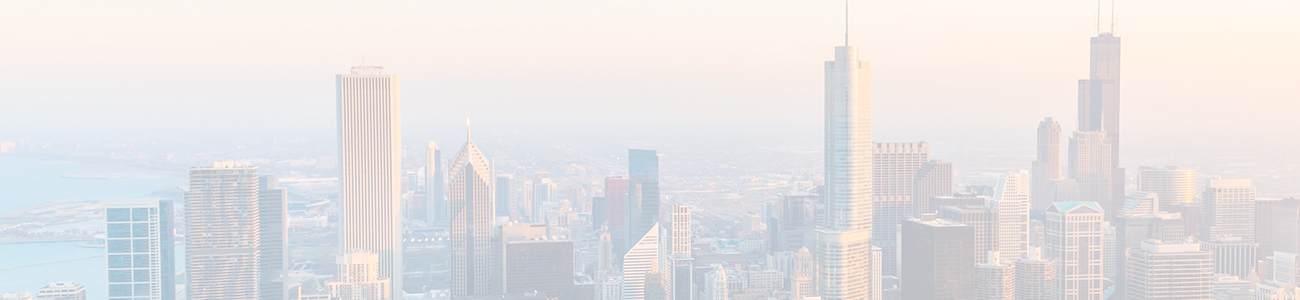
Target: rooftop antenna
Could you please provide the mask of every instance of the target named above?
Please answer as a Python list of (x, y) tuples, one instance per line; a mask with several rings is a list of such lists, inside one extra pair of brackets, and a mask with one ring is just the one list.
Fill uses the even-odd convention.
[(362, 58), (362, 65), (364, 68), (365, 64), (365, 56), (363, 53)]
[(1112, 0), (1111, 13), (1111, 27), (1110, 32), (1111, 32), (1113, 36), (1117, 35), (1116, 30), (1116, 24), (1117, 22), (1115, 10), (1115, 0)]
[(845, 0), (845, 47), (849, 47), (849, 1)]
[(1095, 17), (1095, 23), (1097, 35), (1100, 35), (1100, 23), (1101, 5), (1102, 1), (1098, 0), (1097, 3), (1097, 11)]
[(467, 131), (467, 141), (470, 139), (471, 133), (470, 127), (471, 123), (469, 118), (466, 119)]

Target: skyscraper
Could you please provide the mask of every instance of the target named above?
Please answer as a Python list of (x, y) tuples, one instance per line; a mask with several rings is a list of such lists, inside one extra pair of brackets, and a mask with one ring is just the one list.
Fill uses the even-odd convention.
[(1000, 249), (999, 244), (1001, 237), (997, 211), (986, 206), (944, 206), (938, 215), (939, 218), (958, 222), (972, 227), (974, 236), (974, 245), (971, 257), (983, 257), (989, 252), (995, 252)]
[(1164, 167), (1148, 167), (1144, 166), (1139, 168), (1138, 191), (1154, 193), (1159, 196), (1161, 205), (1166, 207), (1174, 203), (1194, 202), (1196, 198), (1195, 189), (1196, 169), (1183, 169), (1172, 166)]
[(908, 267), (902, 270), (903, 285), (902, 294), (904, 299), (914, 300), (937, 299), (968, 299), (973, 290), (973, 274), (976, 261), (973, 255), (974, 243), (974, 229), (970, 226), (948, 220), (938, 219), (932, 214), (925, 214), (919, 219), (909, 219), (902, 223), (902, 242), (903, 264)]
[(402, 288), (403, 260), (401, 206), (401, 135), (400, 80), (397, 75), (385, 74), (382, 66), (353, 66), (349, 74), (338, 74), (336, 78), (340, 215), (339, 224), (340, 252), (367, 251), (379, 256), (378, 276), (391, 278), (392, 295), (400, 297)]
[(1000, 260), (1011, 261), (1025, 257), (1029, 246), (1028, 229), (1029, 215), (1029, 174), (1025, 171), (1003, 175), (996, 187), (995, 194), (990, 203), (991, 208), (996, 211), (998, 228), (997, 232), (998, 236), (997, 250), (1001, 255)]
[(1056, 261), (1043, 258), (1041, 247), (1035, 247), (1030, 249), (1029, 257), (1015, 261), (1016, 293), (1016, 300), (1057, 300), (1058, 289)]
[(288, 251), (288, 197), (287, 190), (280, 188), (278, 184), (278, 176), (274, 175), (259, 176), (259, 239), (259, 259), (261, 278), (259, 291), (261, 300), (268, 300), (287, 299), (288, 295), (284, 281), (288, 274), (290, 259)]
[(1258, 243), (1253, 243), (1245, 242), (1239, 237), (1229, 236), (1218, 239), (1201, 243), (1201, 249), (1211, 254), (1213, 259), (1213, 274), (1226, 274), (1236, 276), (1239, 278), (1246, 278), (1255, 273), (1258, 262), (1257, 256), (1258, 252)]
[(974, 295), (974, 300), (1014, 300), (1016, 287), (1014, 266), (1010, 264), (1004, 264), (998, 259), (1001, 255), (995, 252), (987, 252), (985, 262), (975, 266), (973, 275)]
[(1099, 33), (1099, 35), (1091, 38), (1090, 65), (1090, 78), (1079, 80), (1078, 131), (1095, 131), (1106, 132), (1113, 157), (1111, 167), (1117, 167), (1119, 162), (1120, 110), (1120, 38), (1115, 36), (1111, 33)]
[(923, 213), (936, 213), (939, 208), (930, 206), (930, 198), (940, 196), (953, 196), (953, 178), (952, 163), (935, 160), (931, 160), (922, 165), (917, 172), (913, 187), (913, 194), (911, 198), (913, 209), (910, 217), (918, 217)]
[(522, 240), (504, 241), (503, 262), (503, 281), (504, 293), (508, 294), (523, 293), (535, 291), (544, 292), (548, 298), (559, 299), (574, 299), (574, 287), (573, 282), (574, 242), (566, 239), (554, 239), (536, 238)]
[(256, 167), (236, 165), (233, 161), (218, 161), (210, 168), (193, 168), (189, 169), (190, 189), (186, 195), (185, 214), (187, 224), (186, 253), (187, 281), (186, 292), (189, 299), (197, 300), (218, 299), (255, 299), (259, 297), (260, 268), (259, 259), (260, 224), (259, 219), (259, 181)]
[(1063, 179), (1061, 151), (1061, 128), (1059, 122), (1051, 117), (1047, 117), (1038, 125), (1037, 134), (1037, 157), (1032, 166), (1032, 208), (1041, 211), (1045, 210), (1053, 200), (1048, 185), (1050, 181)]
[(825, 165), (824, 209), (822, 222), (818, 225), (816, 255), (820, 265), (818, 277), (819, 292), (823, 300), (871, 299), (872, 291), (878, 288), (877, 278), (872, 278), (872, 194), (871, 75), (869, 63), (858, 60), (858, 48), (846, 46), (836, 48), (834, 61), (825, 62), (825, 125), (824, 129)]
[(1111, 152), (1113, 148), (1108, 144), (1110, 140), (1105, 132), (1099, 131), (1088, 131), (1084, 132), (1075, 132), (1070, 141), (1070, 166), (1069, 170), (1070, 178), (1077, 182), (1080, 202), (1096, 202), (1113, 215), (1122, 205), (1123, 198), (1115, 199), (1113, 193), (1113, 169)]
[[(672, 203), (665, 212), (664, 220), (668, 227), (663, 229), (663, 252), (660, 260), (661, 270), (665, 279), (664, 285), (666, 290), (668, 299), (684, 299), (690, 297), (690, 280), (685, 280), (692, 275), (689, 267), (693, 264), (692, 249), (691, 213), (689, 207), (680, 204)], [(686, 286), (678, 286), (678, 282), (687, 282)], [(680, 271), (679, 267), (688, 267)]]
[(452, 297), (481, 296), (501, 293), (493, 289), (493, 280), (501, 274), (494, 274), (492, 266), (495, 258), (491, 255), (493, 215), (493, 185), (495, 178), (490, 162), (473, 143), (467, 131), (467, 141), (452, 159), (448, 175), (449, 187), (450, 247), (451, 291)]
[(657, 261), (660, 249), (659, 228), (658, 224), (654, 224), (648, 232), (630, 248), (623, 258), (623, 300), (643, 300), (645, 296), (646, 274)]
[(511, 216), (511, 200), (515, 198), (512, 197), (512, 186), (513, 176), (509, 174), (501, 174), (496, 177), (496, 181), (494, 186), (495, 190), (494, 200), (495, 214), (496, 217), (507, 217)]
[(636, 199), (640, 200), (639, 206), (633, 207), (637, 213), (631, 237), (634, 241), (648, 232), (650, 227), (659, 222), (660, 209), (659, 168), (658, 157), (655, 150), (628, 149), (629, 185), (639, 188), (640, 193)]
[[(172, 202), (168, 200), (148, 199), (118, 199), (105, 201), (107, 266), (109, 299), (153, 299), (166, 300), (175, 299), (175, 263), (174, 258)], [(84, 285), (80, 291), (84, 300)]]
[(1085, 300), (1101, 299), (1103, 290), (1102, 279), (1104, 261), (1102, 237), (1105, 212), (1099, 204), (1094, 202), (1055, 202), (1047, 209), (1045, 226), (1047, 238), (1046, 245), (1046, 257), (1057, 261), (1058, 293), (1061, 299)]
[(1216, 179), (1210, 181), (1203, 194), (1201, 223), (1198, 229), (1198, 237), (1202, 240), (1212, 240), (1228, 236), (1236, 236), (1247, 242), (1254, 243), (1255, 190), (1249, 179)]
[(921, 166), (929, 161), (929, 144), (925, 142), (917, 143), (876, 143), (872, 153), (873, 187), (872, 191), (873, 217), (873, 231), (872, 238), (873, 244), (881, 248), (883, 253), (881, 270), (884, 276), (897, 276), (899, 273), (897, 225), (903, 220), (909, 217), (914, 209), (913, 204), (914, 183)]
[(445, 168), (444, 163), (441, 159), (441, 150), (435, 141), (429, 141), (426, 151), (426, 164), (425, 168), (426, 192), (426, 223), (431, 226), (445, 226), (448, 221), (448, 206), (446, 200), (446, 185), (444, 181), (444, 172)]
[[(630, 221), (628, 217), (630, 211), (627, 202), (629, 190), (629, 179), (625, 175), (605, 178), (605, 207), (606, 211), (604, 215), (605, 226), (610, 233), (616, 256), (620, 256), (627, 251), (629, 240), (628, 234)], [(597, 227), (602, 226), (597, 223)]]
[(335, 256), (337, 269), (334, 280), (327, 284), (331, 299), (348, 300), (386, 300), (395, 298), (389, 292), (393, 289), (389, 286), (391, 279), (378, 276), (379, 257), (372, 253), (361, 251), (339, 253)]
[(1148, 241), (1142, 243), (1140, 248), (1130, 250), (1128, 269), (1127, 299), (1138, 300), (1171, 299), (1210, 299), (1214, 296), (1211, 284), (1211, 277), (1214, 273), (1213, 260), (1209, 252), (1201, 250), (1198, 244), (1194, 242), (1169, 243), (1157, 241)]

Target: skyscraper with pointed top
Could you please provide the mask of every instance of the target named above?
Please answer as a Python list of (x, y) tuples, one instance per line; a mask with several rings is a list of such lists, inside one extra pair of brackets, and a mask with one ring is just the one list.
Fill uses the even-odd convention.
[(448, 174), (449, 190), (449, 205), (451, 252), (451, 292), (453, 297), (476, 296), (483, 296), (502, 292), (494, 289), (492, 280), (501, 274), (492, 275), (491, 235), (493, 216), (493, 187), (495, 177), (490, 162), (474, 144), (467, 128), (467, 141), (451, 160)]
[(846, 45), (835, 49), (835, 60), (825, 62), (824, 136), (825, 162), (824, 220), (817, 227), (817, 245), (815, 253), (819, 264), (817, 281), (820, 298), (827, 300), (850, 299), (872, 299), (872, 289), (878, 288), (872, 273), (872, 188), (871, 75), (869, 63), (858, 60), (858, 49), (847, 45), (847, 34)]
[(339, 252), (369, 251), (379, 256), (379, 276), (391, 278), (392, 295), (402, 296), (403, 263), (401, 196), (401, 146), (400, 81), (397, 75), (385, 74), (382, 66), (353, 66), (349, 74), (336, 75), (336, 86), (340, 200)]

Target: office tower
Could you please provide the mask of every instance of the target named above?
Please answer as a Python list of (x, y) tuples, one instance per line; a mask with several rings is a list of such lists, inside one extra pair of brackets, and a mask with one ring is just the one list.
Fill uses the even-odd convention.
[(1273, 205), (1272, 218), (1272, 233), (1271, 237), (1272, 243), (1272, 247), (1271, 252), (1279, 252), (1300, 253), (1300, 200), (1293, 198), (1288, 198), (1279, 201)]
[(1215, 179), (1209, 181), (1209, 185), (1204, 190), (1202, 205), (1203, 210), (1198, 237), (1202, 240), (1212, 240), (1228, 236), (1239, 236), (1246, 242), (1254, 242), (1255, 191), (1249, 179)]
[[(1225, 274), (1214, 274), (1211, 278), (1211, 284), (1215, 300), (1255, 300), (1254, 296), (1251, 292), (1253, 283), (1249, 280), (1238, 278), (1238, 277)], [(1254, 280), (1258, 281), (1258, 277)]]
[(535, 291), (544, 292), (548, 298), (559, 299), (574, 299), (574, 245), (573, 241), (561, 239), (532, 238), (534, 239), (510, 240), (504, 241), (503, 262), (504, 294), (524, 293)]
[(884, 276), (897, 276), (899, 271), (897, 243), (898, 245), (897, 225), (912, 214), (913, 209), (912, 197), (915, 190), (913, 184), (922, 165), (929, 161), (929, 144), (924, 142), (919, 143), (876, 143), (872, 152), (873, 176), (872, 182), (873, 228), (872, 240), (874, 245), (882, 248), (884, 256), (882, 270)]
[(389, 293), (392, 289), (390, 278), (379, 276), (379, 269), (380, 257), (372, 253), (361, 251), (355, 251), (338, 254), (334, 257), (337, 267), (335, 279), (327, 284), (331, 299), (346, 300), (386, 300), (395, 298)]
[(258, 195), (260, 234), (259, 247), (261, 278), (259, 290), (261, 300), (268, 300), (287, 299), (288, 295), (284, 281), (288, 274), (290, 259), (288, 251), (288, 197), (287, 190), (279, 187), (277, 175), (265, 175), (259, 177), (259, 190)]
[(1274, 253), (1272, 268), (1272, 280), (1288, 285), (1296, 285), (1300, 284), (1300, 254), (1279, 251)]
[(650, 271), (647, 271), (645, 275), (646, 282), (644, 299), (649, 300), (669, 300), (667, 291), (663, 283), (664, 276), (660, 271), (657, 263), (653, 263)]
[(911, 198), (913, 206), (911, 217), (918, 217), (923, 213), (936, 213), (939, 208), (930, 206), (930, 198), (940, 196), (953, 196), (953, 178), (952, 163), (936, 160), (932, 160), (921, 165), (917, 172), (913, 185), (913, 195)]
[(974, 295), (974, 300), (1015, 300), (1015, 270), (1013, 265), (1009, 264), (1003, 264), (1000, 259), (1001, 255), (992, 251), (987, 253), (985, 262), (975, 266), (973, 275)]
[(1158, 167), (1143, 166), (1139, 168), (1138, 191), (1148, 192), (1157, 194), (1160, 198), (1163, 207), (1173, 203), (1194, 202), (1196, 198), (1195, 184), (1196, 174), (1196, 169), (1182, 169), (1174, 166)]
[(1073, 299), (1077, 300), (1100, 299), (1103, 291), (1102, 276), (1104, 261), (1102, 240), (1105, 211), (1097, 202), (1055, 202), (1046, 210), (1046, 220), (1045, 224), (1047, 238), (1045, 256), (1057, 261), (1058, 292), (1062, 299)]
[(1079, 80), (1078, 123), (1078, 131), (1085, 131), (1106, 132), (1109, 146), (1113, 154), (1112, 167), (1118, 167), (1119, 156), (1120, 116), (1120, 38), (1115, 36), (1111, 33), (1101, 33), (1097, 36), (1091, 38), (1090, 73), (1089, 79)]
[[(691, 215), (689, 207), (673, 203), (668, 205), (663, 218), (668, 226), (663, 229), (662, 258), (660, 262), (664, 280), (664, 287), (667, 291), (666, 298), (673, 299), (680, 297), (685, 297), (688, 295), (679, 295), (679, 291), (682, 287), (677, 286), (677, 278), (689, 276), (678, 272), (677, 267), (687, 261), (691, 262), (692, 249)], [(685, 288), (689, 291), (689, 285)], [(689, 268), (686, 273), (690, 273)]]
[(1112, 197), (1113, 184), (1112, 180), (1113, 170), (1111, 152), (1113, 148), (1108, 144), (1110, 140), (1105, 132), (1097, 131), (1081, 131), (1075, 132), (1070, 141), (1070, 166), (1069, 170), (1070, 178), (1077, 182), (1079, 193), (1079, 202), (1096, 202), (1112, 214), (1118, 211), (1122, 203), (1118, 203)]
[(903, 286), (902, 293), (904, 299), (962, 299), (971, 294), (973, 270), (976, 261), (973, 252), (975, 246), (974, 227), (948, 220), (938, 219), (934, 214), (925, 214), (919, 219), (909, 219), (902, 223), (902, 242), (903, 264), (908, 267), (902, 270)]
[(1115, 240), (1114, 244), (1115, 254), (1115, 267), (1117, 271), (1111, 279), (1116, 284), (1113, 296), (1123, 300), (1127, 274), (1127, 256), (1129, 250), (1140, 247), (1141, 243), (1148, 240), (1156, 240), (1166, 242), (1184, 241), (1188, 236), (1189, 231), (1185, 230), (1185, 224), (1180, 214), (1176, 213), (1156, 212), (1158, 213), (1121, 215), (1116, 217), (1114, 225)]
[(636, 240), (648, 232), (650, 227), (659, 222), (660, 207), (659, 180), (659, 165), (656, 150), (650, 150), (628, 149), (629, 186), (639, 188), (640, 194), (636, 195), (640, 205), (632, 208), (637, 212), (632, 234), (630, 240)]
[(1213, 274), (1227, 274), (1244, 278), (1248, 277), (1256, 271), (1258, 247), (1258, 244), (1254, 243), (1245, 242), (1239, 237), (1233, 236), (1229, 236), (1218, 239), (1201, 243), (1201, 248), (1211, 254), (1213, 259)]
[(668, 258), (672, 260), (673, 274), (665, 281), (671, 283), (669, 299), (678, 300), (688, 300), (693, 299), (696, 293), (694, 287), (694, 261), (692, 257), (679, 254)]
[(822, 222), (818, 225), (816, 255), (819, 261), (818, 290), (822, 300), (871, 299), (871, 292), (877, 288), (878, 278), (872, 278), (871, 236), (872, 232), (872, 192), (871, 73), (868, 62), (858, 61), (858, 48), (846, 46), (836, 48), (834, 61), (825, 62), (825, 121), (824, 128), (825, 162)]
[[(1047, 183), (1047, 194), (1044, 196), (1047, 202), (1042, 204), (1049, 206), (1053, 202), (1075, 202), (1080, 201), (1080, 193), (1078, 181), (1074, 179), (1061, 179), (1057, 180), (1049, 180)], [(1045, 211), (1045, 207), (1042, 211)]]
[(705, 286), (702, 300), (728, 300), (729, 293), (728, 288), (726, 271), (721, 266), (717, 266), (712, 272), (707, 273), (705, 280)]
[(493, 185), (495, 177), (490, 162), (473, 142), (467, 131), (467, 141), (453, 158), (448, 174), (449, 192), (450, 241), (451, 293), (453, 297), (490, 295), (501, 292), (492, 290), (494, 275), (492, 266), (494, 259), (490, 254), (493, 219)]
[(1135, 216), (1159, 213), (1160, 202), (1158, 194), (1140, 191), (1135, 191), (1128, 194), (1125, 201), (1118, 214), (1120, 217), (1127, 216)]
[(217, 161), (212, 168), (189, 168), (190, 189), (184, 206), (188, 232), (186, 240), (186, 264), (188, 279), (186, 290), (189, 299), (195, 300), (218, 299), (256, 299), (259, 295), (260, 265), (259, 260), (260, 220), (259, 203), (259, 181), (256, 167), (236, 165), (233, 161)]
[(1012, 261), (1025, 257), (1029, 246), (1028, 230), (1029, 212), (1029, 192), (1030, 184), (1028, 171), (1022, 171), (1001, 176), (995, 194), (990, 203), (990, 207), (996, 211), (998, 242), (996, 251), (1000, 252), (1001, 260)]
[[(1256, 213), (1254, 218), (1255, 224), (1255, 235), (1257, 244), (1259, 244), (1259, 252), (1258, 257), (1265, 257), (1271, 255), (1274, 247), (1275, 214), (1279, 213), (1279, 207), (1284, 199), (1272, 198), (1259, 198), (1255, 201)], [(1299, 226), (1290, 228), (1300, 228)]]
[(510, 217), (513, 206), (511, 202), (512, 196), (512, 186), (513, 176), (509, 174), (501, 174), (496, 177), (495, 186), (494, 204), (496, 217)]
[(1048, 185), (1050, 181), (1063, 179), (1061, 151), (1061, 135), (1062, 131), (1059, 122), (1051, 117), (1047, 117), (1037, 126), (1037, 156), (1032, 165), (1032, 209), (1043, 211), (1054, 201)]
[(816, 285), (814, 281), (817, 275), (817, 263), (814, 257), (806, 247), (802, 247), (795, 254), (795, 261), (790, 276), (789, 291), (790, 289), (791, 299), (801, 299), (805, 296), (812, 296), (816, 295)]
[(608, 278), (616, 277), (619, 271), (615, 266), (615, 259), (612, 241), (609, 232), (603, 232), (600, 236), (598, 243), (596, 278), (598, 282)]
[(379, 255), (379, 276), (391, 279), (392, 295), (401, 297), (403, 266), (402, 228), (400, 192), (401, 188), (401, 137), (400, 80), (397, 75), (385, 74), (382, 66), (356, 66), (351, 68), (351, 73), (336, 75), (338, 140), (340, 217), (339, 224), (340, 252), (365, 251)]
[(645, 296), (645, 290), (646, 282), (645, 275), (657, 261), (659, 254), (659, 228), (658, 224), (654, 224), (648, 232), (635, 244), (628, 251), (623, 258), (623, 300), (643, 300)]
[(623, 294), (623, 282), (621, 276), (615, 276), (606, 279), (598, 284), (598, 291), (599, 299), (604, 300), (622, 300)]
[(628, 231), (629, 233), (629, 224), (628, 215), (630, 212), (627, 202), (629, 190), (629, 179), (625, 175), (605, 178), (605, 202), (606, 212), (604, 215), (605, 224), (609, 233), (610, 231), (616, 256), (619, 257), (627, 251), (629, 242)]
[(691, 256), (692, 244), (692, 233), (691, 210), (687, 206), (673, 203), (669, 205), (670, 211), (669, 215), (670, 233), (668, 240), (670, 244), (669, 254), (683, 254), (687, 256)]
[(1211, 280), (1213, 273), (1213, 259), (1209, 252), (1201, 250), (1199, 245), (1194, 242), (1170, 243), (1155, 241), (1142, 242), (1141, 248), (1130, 250), (1128, 269), (1127, 299), (1137, 300), (1172, 299), (1210, 299), (1213, 295)]
[(1196, 235), (1201, 222), (1201, 216), (1203, 212), (1203, 206), (1201, 202), (1188, 202), (1186, 203), (1174, 203), (1168, 207), (1161, 207), (1171, 213), (1175, 213), (1180, 214), (1184, 222), (1184, 226), (1187, 235)]
[(54, 282), (39, 289), (37, 295), (37, 300), (87, 300), (86, 293), (84, 284), (72, 282)]
[(939, 219), (950, 220), (970, 226), (973, 230), (974, 246), (971, 253), (972, 257), (983, 257), (990, 251), (998, 251), (1000, 238), (998, 220), (998, 215), (996, 211), (985, 206), (944, 206), (938, 215)]
[(1110, 224), (1110, 222), (1103, 222), (1102, 225), (1103, 236), (1102, 234), (1103, 264), (1103, 270), (1102, 275), (1104, 279), (1111, 279), (1116, 278), (1117, 265), (1116, 260), (1117, 255), (1115, 227)]
[(1044, 259), (1042, 255), (1042, 248), (1036, 247), (1030, 249), (1028, 257), (1015, 261), (1015, 274), (1016, 300), (1057, 300), (1058, 289), (1056, 261)]
[(446, 196), (446, 185), (444, 179), (445, 165), (441, 158), (441, 151), (436, 142), (429, 140), (426, 152), (425, 181), (426, 179), (426, 223), (431, 226), (445, 226), (448, 221), (448, 206)]
[(168, 200), (148, 199), (119, 199), (105, 201), (108, 283), (109, 298), (113, 300), (142, 298), (147, 299), (175, 299), (175, 271), (173, 233), (172, 202)]
[(547, 213), (544, 208), (547, 204), (558, 203), (557, 194), (557, 185), (550, 179), (548, 171), (539, 171), (534, 174), (534, 178), (532, 182), (532, 198), (531, 205), (529, 209), (529, 221), (532, 223), (546, 223)]
[(592, 197), (591, 202), (591, 207), (592, 211), (591, 213), (593, 224), (593, 230), (600, 230), (606, 225), (607, 202), (603, 196), (598, 197)]

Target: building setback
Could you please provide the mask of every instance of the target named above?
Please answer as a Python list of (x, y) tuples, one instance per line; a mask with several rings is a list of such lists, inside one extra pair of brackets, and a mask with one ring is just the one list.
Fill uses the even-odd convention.
[(1143, 242), (1141, 248), (1130, 250), (1128, 270), (1127, 300), (1208, 299), (1214, 297), (1211, 282), (1213, 271), (1213, 259), (1209, 251), (1202, 251), (1197, 243), (1192, 242), (1174, 243), (1167, 243), (1156, 241)]

